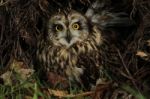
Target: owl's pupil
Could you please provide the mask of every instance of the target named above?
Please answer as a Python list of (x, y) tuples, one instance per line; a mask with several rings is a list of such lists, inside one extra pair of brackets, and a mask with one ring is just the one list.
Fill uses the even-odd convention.
[(77, 28), (77, 25), (74, 25), (74, 28)]
[(80, 24), (77, 23), (73, 24), (72, 28), (73, 26), (73, 30), (74, 29), (78, 30), (79, 29), (79, 25)]

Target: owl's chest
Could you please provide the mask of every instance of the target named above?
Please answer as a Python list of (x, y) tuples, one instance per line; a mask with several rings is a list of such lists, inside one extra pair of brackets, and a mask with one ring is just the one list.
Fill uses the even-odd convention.
[(93, 68), (93, 65), (97, 66), (101, 64), (100, 59), (101, 61), (100, 57), (100, 53), (99, 52), (95, 50), (91, 52), (87, 53), (78, 53), (71, 51), (73, 52), (69, 52), (66, 50), (64, 50), (62, 51), (55, 53), (55, 55), (51, 57), (53, 57), (53, 61), (51, 61), (50, 65), (53, 66), (51, 65), (56, 65), (63, 69), (67, 68), (67, 66), (72, 67), (79, 67), (79, 68), (83, 67), (92, 66)]
[(90, 78), (97, 79), (93, 77), (97, 77), (99, 74), (99, 67), (101, 66), (101, 62), (100, 55), (98, 51), (94, 51), (87, 53), (86, 54), (82, 53), (81, 54), (72, 52), (62, 51), (63, 52), (59, 52), (52, 58), (56, 59), (52, 62), (51, 63), (50, 70), (57, 73), (61, 75), (65, 75), (66, 76), (71, 80), (77, 79), (75, 80), (80, 81), (81, 81), (81, 76), (84, 75), (85, 75)]

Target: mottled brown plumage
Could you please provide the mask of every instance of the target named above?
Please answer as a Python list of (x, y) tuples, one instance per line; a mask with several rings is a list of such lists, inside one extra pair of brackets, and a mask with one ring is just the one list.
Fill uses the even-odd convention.
[[(44, 67), (44, 70), (46, 70), (46, 72), (53, 72), (62, 76), (65, 77), (71, 81), (74, 81), (84, 85), (84, 86), (88, 88), (91, 87), (100, 81), (99, 79), (102, 77), (102, 67), (103, 69), (102, 62), (102, 53), (105, 53), (101, 50), (102, 45), (104, 45), (105, 40), (102, 34), (102, 32), (96, 25), (96, 24), (88, 22), (88, 18), (79, 13), (79, 12), (72, 11), (66, 14), (57, 14), (51, 17), (48, 24), (48, 32), (46, 38), (47, 39), (42, 39), (38, 44), (38, 49), (36, 54), (37, 58), (40, 63), (41, 67)], [(67, 30), (71, 31), (69, 32), (72, 37), (70, 43), (69, 40), (68, 42), (66, 37), (68, 34), (64, 31), (68, 31)], [(81, 27), (81, 29), (76, 30), (73, 30), (72, 24), (76, 24), (79, 23), (79, 27)], [(62, 25), (63, 29), (61, 31), (57, 31), (57, 27), (58, 25)], [(71, 17), (75, 18), (71, 20), (68, 19)], [(65, 22), (66, 23), (68, 24), (66, 26)], [(62, 37), (59, 35), (63, 35)], [(76, 38), (76, 40), (73, 39)], [(76, 22), (73, 21), (75, 20)], [(61, 21), (60, 23), (58, 22)], [(83, 33), (86, 32), (88, 33)]]

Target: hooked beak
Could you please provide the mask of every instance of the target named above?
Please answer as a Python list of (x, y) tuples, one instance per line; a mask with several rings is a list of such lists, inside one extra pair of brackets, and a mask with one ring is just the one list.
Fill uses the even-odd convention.
[(70, 42), (72, 38), (72, 37), (69, 30), (67, 32), (66, 38), (65, 36), (67, 42), (70, 43)]

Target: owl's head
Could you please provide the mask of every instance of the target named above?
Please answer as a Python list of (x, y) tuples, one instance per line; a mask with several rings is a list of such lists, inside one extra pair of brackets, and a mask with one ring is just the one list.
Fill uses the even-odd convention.
[(89, 34), (89, 27), (87, 18), (80, 13), (78, 12), (72, 11), (66, 14), (64, 13), (59, 13), (52, 16), (51, 17), (49, 20), (48, 25), (48, 38), (47, 36), (48, 40), (49, 40), (55, 45), (62, 45), (66, 47), (69, 47), (78, 42), (82, 42), (84, 40), (88, 38)]

